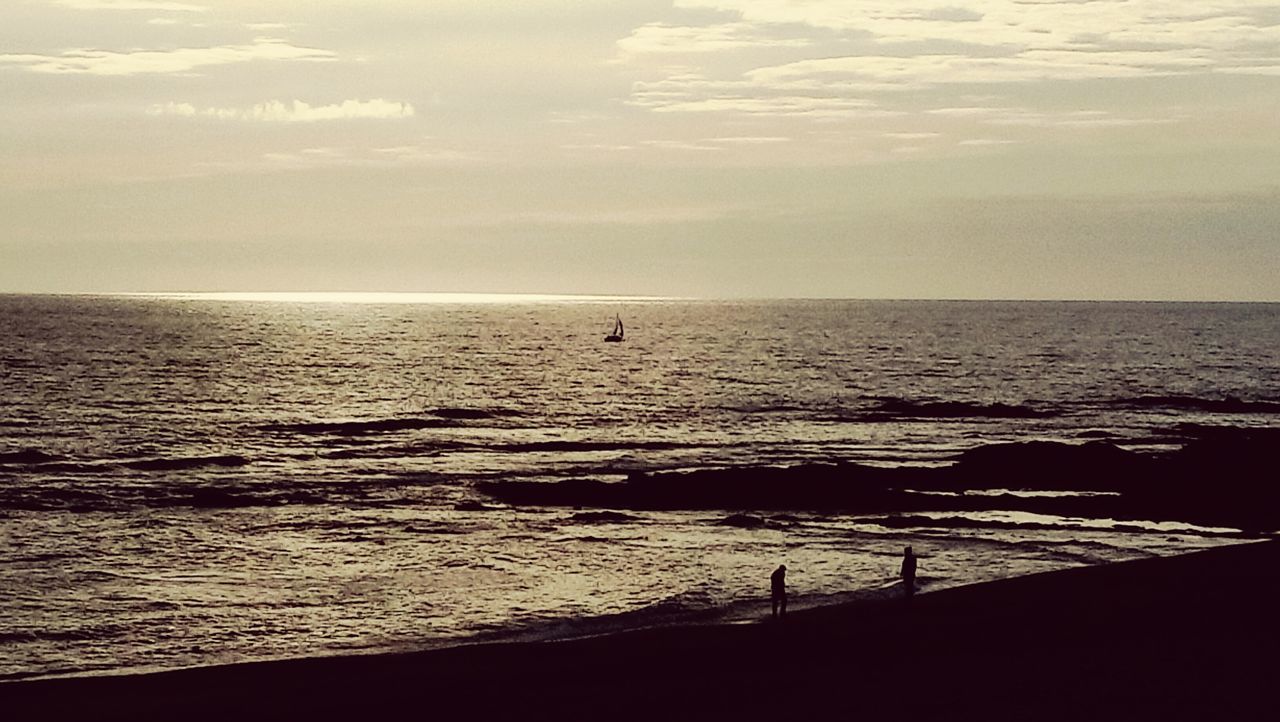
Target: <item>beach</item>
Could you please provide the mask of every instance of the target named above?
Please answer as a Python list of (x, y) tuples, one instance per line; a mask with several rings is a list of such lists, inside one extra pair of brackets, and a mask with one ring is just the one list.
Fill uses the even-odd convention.
[(1270, 711), (1278, 627), (1273, 613), (1280, 594), (1280, 543), (1264, 542), (1225, 547), (1184, 555), (1044, 573), (918, 595), (909, 605), (900, 600), (856, 603), (795, 612), (780, 622), (654, 628), (576, 640), (478, 645), (406, 654), (297, 659), (143, 674), (9, 682), (0, 685), (0, 698), (9, 719), (213, 719), (435, 717), (443, 715), (476, 718), (638, 718), (799, 719), (812, 714), (862, 720), (887, 715), (904, 719), (1228, 719)]

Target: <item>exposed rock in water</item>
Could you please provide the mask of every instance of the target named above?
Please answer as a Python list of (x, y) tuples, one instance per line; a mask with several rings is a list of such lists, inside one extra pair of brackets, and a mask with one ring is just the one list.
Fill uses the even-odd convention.
[(619, 512), (607, 511), (597, 511), (593, 512), (584, 512), (573, 514), (568, 521), (575, 523), (626, 523), (640, 520), (637, 517)]
[[(1203, 526), (1232, 527), (1256, 534), (1280, 530), (1280, 485), (1273, 480), (1280, 429), (1198, 429), (1193, 439), (1177, 452), (1158, 455), (1138, 454), (1098, 440), (1082, 444), (1039, 441), (985, 445), (961, 453), (950, 466), (930, 468), (879, 468), (850, 463), (808, 464), (789, 467), (752, 467), (681, 472), (633, 473), (623, 482), (576, 479), (554, 482), (488, 482), (479, 490), (514, 505), (589, 507), (598, 509), (804, 511), (863, 514), (888, 512), (1009, 510), (1083, 517), (1187, 522)], [(1002, 488), (1042, 491), (1101, 491), (1113, 495), (1050, 497), (918, 494), (911, 490), (963, 491)]]
[(747, 514), (737, 513), (739, 514), (733, 514), (717, 522), (718, 525), (745, 528), (760, 528), (765, 527), (768, 523), (764, 518)]
[(903, 493), (888, 485), (894, 480), (904, 480), (923, 470), (888, 470), (849, 464), (810, 464), (786, 468), (762, 467), (630, 475), (624, 482), (573, 479), (557, 482), (493, 482), (481, 485), (481, 490), (509, 503), (554, 506), (582, 506), (609, 509), (674, 510), (679, 509), (852, 509), (883, 508), (902, 497)]
[(62, 459), (63, 457), (46, 453), (37, 449), (26, 449), (16, 452), (8, 452), (0, 453), (0, 464), (38, 464), (45, 463)]
[(216, 456), (144, 459), (123, 463), (124, 467), (137, 470), (162, 471), (184, 470), (209, 466), (232, 467), (248, 465), (250, 461), (245, 457), (237, 455), (218, 455)]
[(963, 488), (1050, 488), (1060, 490), (1121, 490), (1129, 485), (1144, 468), (1150, 464), (1150, 459), (1119, 448), (1109, 443), (1093, 441), (1081, 445), (1047, 441), (1029, 441), (980, 446), (961, 453), (947, 476), (960, 481)]

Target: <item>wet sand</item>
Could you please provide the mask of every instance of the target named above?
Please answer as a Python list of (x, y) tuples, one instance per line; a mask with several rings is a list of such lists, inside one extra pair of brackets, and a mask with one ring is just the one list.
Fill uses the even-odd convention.
[(865, 602), (793, 613), (784, 622), (652, 629), (571, 641), (480, 645), (411, 654), (309, 659), (203, 668), (156, 674), (0, 683), (0, 703), (5, 719), (288, 719), (511, 718), (801, 719), (806, 716), (858, 719), (1177, 719), (1273, 718), (1276, 714), (1277, 643), (1280, 639), (1280, 541), (1214, 549), (1183, 556), (1048, 573), (918, 595), (911, 603)]

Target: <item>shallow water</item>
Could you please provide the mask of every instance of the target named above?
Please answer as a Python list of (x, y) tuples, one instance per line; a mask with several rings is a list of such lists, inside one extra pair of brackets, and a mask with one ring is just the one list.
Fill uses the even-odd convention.
[[(630, 471), (792, 463), (835, 458), (885, 464), (937, 464), (961, 449), (1008, 440), (1105, 438), (1131, 449), (1155, 449), (1178, 443), (1178, 423), (1273, 427), (1280, 418), (1280, 306), (1261, 304), (610, 301), (483, 304), (339, 304), (156, 298), (0, 297), (0, 675), (166, 667), (348, 651), (418, 648), (483, 635), (555, 635), (688, 618), (752, 618), (769, 570), (784, 561), (799, 604), (816, 603), (892, 582), (901, 545), (915, 546), (927, 588), (1188, 549), (1231, 541), (1186, 524), (1141, 531), (1067, 518), (1010, 528), (883, 527), (870, 517), (794, 513), (752, 530), (719, 524), (726, 512), (633, 512), (604, 521), (569, 509), (518, 509), (495, 504), (472, 488), (482, 479), (620, 478)], [(624, 344), (603, 344), (616, 313), (628, 324)]]

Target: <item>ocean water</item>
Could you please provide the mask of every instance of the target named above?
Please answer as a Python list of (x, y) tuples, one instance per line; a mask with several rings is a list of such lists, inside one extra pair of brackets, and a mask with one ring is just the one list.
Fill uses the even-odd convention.
[[(980, 512), (962, 529), (877, 524), (878, 517), (797, 510), (760, 529), (722, 525), (733, 510), (602, 513), (590, 509), (513, 507), (486, 497), (476, 483), (490, 480), (623, 479), (631, 472), (846, 461), (883, 465), (939, 465), (964, 449), (1005, 441), (1106, 439), (1124, 448), (1149, 451), (1176, 446), (1179, 424), (1274, 428), (1280, 419), (1280, 304), (1248, 304), (510, 299), (500, 302), (368, 303), (190, 297), (0, 296), (0, 677), (167, 668), (269, 658), (414, 649), (473, 640), (553, 637), (680, 620), (752, 620), (767, 609), (767, 573), (785, 562), (797, 607), (880, 593), (893, 584), (902, 545), (914, 545), (925, 590), (1056, 568), (1173, 553), (1239, 540), (1226, 530)], [(617, 314), (627, 323), (625, 343), (603, 344)]]

